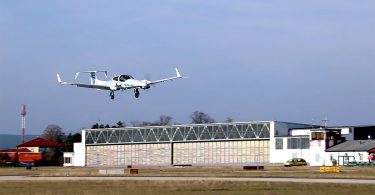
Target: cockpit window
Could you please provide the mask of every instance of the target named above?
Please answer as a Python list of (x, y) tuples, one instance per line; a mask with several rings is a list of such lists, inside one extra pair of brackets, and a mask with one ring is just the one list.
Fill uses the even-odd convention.
[(124, 81), (129, 79), (133, 79), (133, 77), (129, 75), (121, 75), (119, 79), (120, 81)]
[(119, 81), (123, 82), (129, 79), (135, 79), (130, 75), (119, 75), (121, 76), (117, 76), (112, 79), (115, 81)]

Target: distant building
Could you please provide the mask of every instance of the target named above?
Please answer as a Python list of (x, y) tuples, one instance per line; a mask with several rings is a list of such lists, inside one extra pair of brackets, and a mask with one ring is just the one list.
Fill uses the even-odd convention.
[(351, 140), (345, 142), (341, 144), (336, 145), (327, 149), (326, 151), (330, 157), (330, 159), (334, 159), (338, 160), (338, 164), (340, 165), (349, 164), (347, 163), (351, 161), (362, 162), (368, 162), (369, 160), (368, 156), (372, 153), (374, 153), (375, 151), (375, 140)]
[(19, 149), (26, 148), (33, 152), (42, 152), (49, 151), (53, 148), (59, 148), (63, 147), (63, 145), (58, 143), (53, 142), (40, 137), (36, 137), (36, 138), (21, 144), (16, 147)]
[(62, 164), (62, 154), (61, 149), (63, 145), (40, 137), (36, 137), (36, 138), (24, 143), (17, 146), (17, 149), (27, 149), (34, 153), (40, 153), (42, 157), (42, 158), (39, 163), (43, 164), (44, 165), (57, 165)]
[(32, 153), (29, 149), (23, 148), (21, 149), (14, 149), (0, 150), (0, 165), (5, 166), (3, 165), (8, 165), (17, 166), (19, 162), (19, 156), (23, 154), (28, 153), (26, 154)]

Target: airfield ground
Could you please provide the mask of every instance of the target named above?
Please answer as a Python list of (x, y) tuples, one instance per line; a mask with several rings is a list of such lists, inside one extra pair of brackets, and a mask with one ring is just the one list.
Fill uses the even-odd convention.
[[(297, 194), (373, 194), (375, 191), (375, 184), (318, 183), (296, 182), (269, 182), (245, 181), (193, 180), (171, 180), (165, 181), (145, 180), (141, 181), (133, 180), (118, 180), (112, 181), (99, 178), (104, 176), (99, 174), (99, 170), (104, 168), (74, 168), (52, 167), (39, 167), (28, 170), (20, 168), (0, 168), (0, 176), (26, 176), (41, 177), (45, 176), (50, 177), (92, 177), (99, 176), (98, 180), (64, 180), (60, 181), (52, 180), (4, 181), (0, 181), (0, 194), (22, 193), (29, 194), (134, 194), (138, 193), (147, 194), (286, 194), (290, 195)], [(339, 173), (319, 173), (319, 167), (294, 167), (266, 166), (264, 170), (254, 171), (245, 171), (240, 167), (133, 167), (139, 169), (139, 175), (129, 175), (128, 173), (121, 176), (130, 177), (184, 177), (239, 178), (317, 178), (370, 179), (375, 180), (375, 167), (341, 167), (342, 171)], [(119, 169), (119, 167), (115, 167), (112, 169)]]

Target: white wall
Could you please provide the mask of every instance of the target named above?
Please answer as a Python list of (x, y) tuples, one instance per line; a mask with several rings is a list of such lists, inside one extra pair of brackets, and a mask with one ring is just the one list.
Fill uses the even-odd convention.
[(275, 150), (271, 156), (270, 161), (270, 163), (283, 163), (292, 158), (302, 158), (306, 160), (309, 164), (309, 149), (284, 149), (282, 150)]
[(86, 149), (84, 144), (82, 143), (74, 143), (74, 151), (73, 162), (73, 166), (85, 166), (86, 164)]
[(288, 137), (280, 137), (277, 139), (283, 139), (283, 149), (276, 149), (275, 146), (275, 140), (276, 138), (270, 140), (273, 140), (269, 143), (273, 143), (273, 144), (270, 149), (270, 163), (283, 163), (292, 158), (302, 158), (309, 162), (309, 149), (287, 149), (287, 141)]
[(82, 136), (81, 143), (73, 143), (73, 151), (75, 152), (70, 152), (64, 153), (64, 157), (71, 157), (72, 159), (72, 163), (70, 164), (64, 164), (64, 166), (85, 166), (86, 164), (86, 156), (85, 137), (85, 130), (82, 130)]
[[(338, 156), (350, 156), (354, 156), (354, 160), (352, 157), (349, 158), (349, 161), (364, 162), (368, 162), (368, 152), (366, 151), (358, 151), (354, 152), (327, 152), (328, 156), (328, 160), (332, 156), (333, 159), (339, 160)], [(342, 165), (343, 161), (343, 158), (341, 157), (339, 164)]]
[(341, 128), (341, 133), (342, 137), (345, 137), (347, 141), (348, 140), (354, 140), (354, 132), (353, 128)]
[(294, 130), (290, 131), (290, 135), (293, 136), (310, 136), (310, 129), (296, 129), (298, 130)]

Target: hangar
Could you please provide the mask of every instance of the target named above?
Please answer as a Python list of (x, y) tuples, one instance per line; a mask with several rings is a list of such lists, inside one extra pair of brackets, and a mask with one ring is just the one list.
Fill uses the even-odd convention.
[[(282, 163), (293, 157), (306, 159), (310, 165), (317, 166), (328, 164), (335, 158), (325, 150), (348, 140), (353, 140), (354, 136), (363, 130), (355, 127), (342, 127), (328, 128), (314, 125), (275, 121), (255, 121), (248, 122), (179, 125), (117, 128), (87, 129), (82, 130), (82, 143), (74, 143), (74, 152), (64, 153), (64, 166), (126, 166), (130, 165), (139, 166), (203, 166), (226, 165), (263, 165), (275, 163)], [(365, 133), (372, 132), (373, 126), (368, 126)]]
[(224, 165), (247, 164), (266, 164), (270, 163), (273, 150), (275, 144), (274, 137), (280, 135), (287, 135), (289, 130), (295, 128), (305, 128), (311, 125), (274, 121), (256, 121), (254, 122), (224, 123), (206, 124), (175, 125), (171, 126), (139, 127), (92, 129), (82, 130), (82, 143), (74, 143), (74, 153), (65, 153), (65, 166), (124, 166), (128, 165), (149, 166), (178, 165)]

